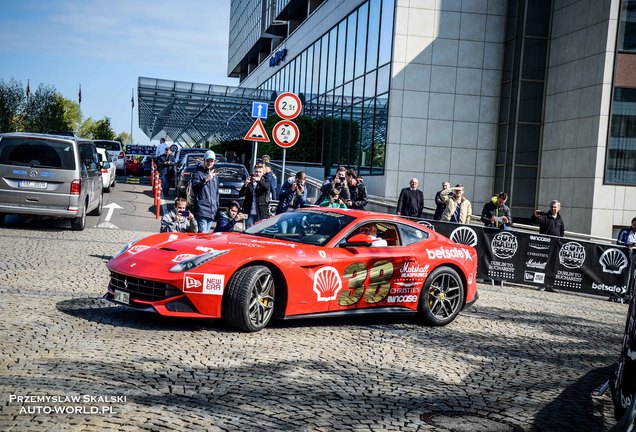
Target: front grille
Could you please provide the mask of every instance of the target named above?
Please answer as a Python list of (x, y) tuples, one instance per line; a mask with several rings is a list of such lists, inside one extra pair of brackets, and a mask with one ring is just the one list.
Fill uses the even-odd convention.
[(166, 283), (142, 279), (111, 272), (111, 277), (109, 287), (113, 289), (130, 293), (132, 299), (155, 302), (174, 297), (182, 294), (182, 292), (174, 287)]

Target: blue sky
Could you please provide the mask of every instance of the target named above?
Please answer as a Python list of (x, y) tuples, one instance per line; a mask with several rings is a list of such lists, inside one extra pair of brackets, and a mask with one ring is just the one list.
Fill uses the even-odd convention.
[(238, 80), (226, 77), (230, 0), (218, 0), (0, 0), (0, 79), (7, 81), (14, 77), (26, 87), (28, 78), (32, 92), (40, 84), (53, 85), (64, 97), (77, 101), (80, 83), (82, 88), (82, 115), (96, 120), (108, 116), (116, 134), (122, 131), (130, 133), (131, 103), (131, 90), (135, 95), (135, 106), (133, 118), (133, 136), (135, 143), (148, 143), (149, 139), (138, 127), (137, 81), (139, 76), (193, 82), (228, 85), (238, 85)]

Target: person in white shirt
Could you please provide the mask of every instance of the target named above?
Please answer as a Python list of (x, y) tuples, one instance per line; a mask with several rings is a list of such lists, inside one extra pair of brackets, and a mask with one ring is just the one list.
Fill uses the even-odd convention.
[(167, 146), (165, 138), (161, 138), (160, 141), (159, 145), (157, 146), (155, 154), (155, 158), (157, 158), (162, 155), (163, 155)]
[(383, 239), (377, 237), (377, 228), (375, 223), (368, 223), (359, 228), (358, 233), (361, 234), (366, 235), (371, 237), (373, 241), (370, 247), (387, 247), (388, 245), (387, 241)]

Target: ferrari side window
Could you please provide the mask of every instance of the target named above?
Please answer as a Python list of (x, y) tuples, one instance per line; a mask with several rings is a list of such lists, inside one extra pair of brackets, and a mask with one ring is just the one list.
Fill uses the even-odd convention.
[(407, 225), (399, 224), (399, 230), (401, 237), (402, 241), (402, 245), (406, 246), (420, 242), (426, 240), (429, 236), (428, 232)]

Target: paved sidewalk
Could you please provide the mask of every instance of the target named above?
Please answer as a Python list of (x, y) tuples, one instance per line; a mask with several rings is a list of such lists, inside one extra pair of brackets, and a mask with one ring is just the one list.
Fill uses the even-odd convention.
[[(610, 397), (591, 397), (591, 393), (609, 377), (612, 366), (618, 359), (627, 306), (594, 299), (510, 287), (496, 288), (482, 285), (479, 302), (448, 327), (427, 328), (408, 318), (279, 321), (259, 334), (239, 334), (218, 323), (164, 319), (112, 305), (100, 300), (109, 279), (104, 263), (126, 242), (139, 237), (139, 231), (92, 229), (81, 232), (0, 228), (0, 292), (4, 309), (0, 317), (0, 430), (326, 430), (429, 430), (434, 431), (607, 430), (613, 422)], [(17, 396), (82, 397), (82, 402), (18, 401)], [(87, 412), (52, 414), (42, 410), (77, 406)], [(91, 409), (107, 410), (92, 414)]]

